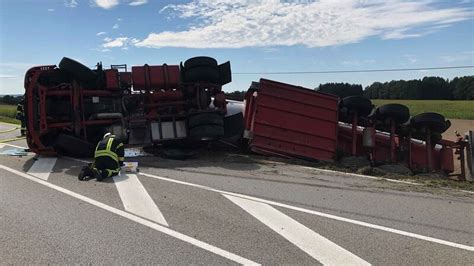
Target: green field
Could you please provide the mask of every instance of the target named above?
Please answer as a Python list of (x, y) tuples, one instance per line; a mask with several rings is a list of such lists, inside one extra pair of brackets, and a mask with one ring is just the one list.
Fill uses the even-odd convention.
[(414, 115), (425, 112), (435, 112), (439, 113), (443, 115), (447, 118), (456, 119), (465, 119), (474, 120), (474, 101), (460, 101), (438, 100), (381, 100), (377, 99), (371, 101), (378, 106), (390, 103), (397, 103), (406, 105), (410, 110), (411, 115)]
[(13, 105), (0, 104), (0, 122), (5, 122), (10, 123), (19, 124), (19, 121), (15, 119), (16, 113), (16, 107), (17, 106)]

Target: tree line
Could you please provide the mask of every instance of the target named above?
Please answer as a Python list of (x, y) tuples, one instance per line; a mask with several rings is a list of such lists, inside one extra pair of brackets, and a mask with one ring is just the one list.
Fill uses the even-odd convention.
[(474, 76), (465, 76), (463, 77), (457, 77), (451, 80), (444, 79), (440, 77), (424, 77), (423, 79), (405, 80), (393, 80), (389, 82), (375, 82), (363, 90), (361, 85), (344, 83), (328, 83), (319, 85), (316, 90), (337, 95), (342, 98), (348, 96), (357, 95), (361, 96), (363, 95), (371, 99), (403, 99), (426, 100), (474, 100)]
[(7, 95), (3, 95), (5, 96), (0, 96), (0, 103), (13, 105), (17, 105), (21, 100), (24, 97), (22, 96), (17, 96)]
[[(426, 100), (474, 100), (474, 76), (466, 76), (462, 77), (457, 77), (451, 80), (440, 78), (442, 77), (424, 77), (423, 79), (403, 80), (393, 80), (389, 82), (376, 82), (364, 88), (361, 84), (338, 83), (330, 83), (320, 84), (315, 90), (336, 95), (342, 98), (349, 96), (365, 96), (371, 99), (403, 99)], [(244, 99), (245, 91), (235, 91), (233, 92), (226, 92), (227, 99), (238, 100), (242, 101)]]

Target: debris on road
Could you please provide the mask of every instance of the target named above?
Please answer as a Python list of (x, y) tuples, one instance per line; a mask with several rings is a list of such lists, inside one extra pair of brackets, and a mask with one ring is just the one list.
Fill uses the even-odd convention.
[(16, 148), (8, 148), (8, 149), (1, 151), (0, 150), (0, 155), (18, 156), (27, 156), (28, 154), (27, 150), (26, 149)]

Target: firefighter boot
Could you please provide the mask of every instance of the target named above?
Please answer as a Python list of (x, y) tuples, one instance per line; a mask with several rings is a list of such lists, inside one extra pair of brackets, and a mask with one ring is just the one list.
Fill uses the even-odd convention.
[(84, 166), (81, 170), (78, 176), (78, 179), (81, 181), (85, 180), (88, 177), (92, 176), (93, 173), (92, 172), (89, 166)]

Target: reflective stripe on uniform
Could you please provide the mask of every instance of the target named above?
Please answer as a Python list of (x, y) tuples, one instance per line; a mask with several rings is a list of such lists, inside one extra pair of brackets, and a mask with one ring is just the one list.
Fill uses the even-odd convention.
[(116, 149), (120, 149), (119, 148), (124, 146), (123, 143), (119, 143), (116, 148)]
[(109, 151), (111, 150), (111, 147), (114, 140), (111, 136), (108, 140), (106, 147), (106, 150)]
[(118, 175), (119, 173), (119, 169), (112, 170), (110, 169), (105, 169), (103, 170), (107, 172), (107, 177), (112, 177), (110, 176)]
[(118, 161), (118, 156), (113, 152), (105, 150), (100, 150), (95, 152), (95, 158), (104, 156), (112, 158), (114, 161)]
[(124, 157), (118, 157), (119, 162), (120, 161), (124, 161)]

